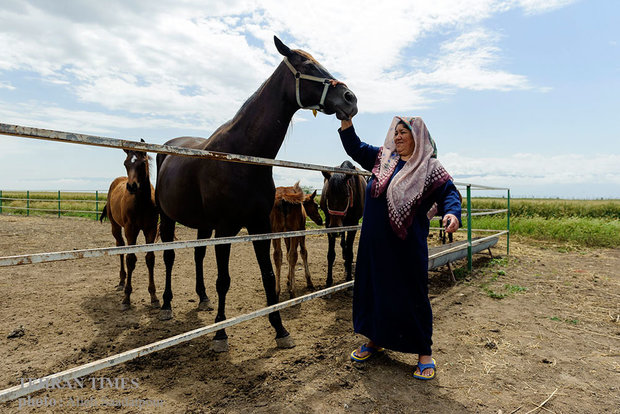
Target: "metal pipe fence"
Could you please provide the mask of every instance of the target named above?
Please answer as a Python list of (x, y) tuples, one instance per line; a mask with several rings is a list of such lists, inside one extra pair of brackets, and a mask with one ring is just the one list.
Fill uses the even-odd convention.
[[(206, 151), (93, 136), (4, 124), (0, 123), (0, 134), (21, 137), (122, 149), (127, 149), (200, 158), (259, 165), (274, 166), (370, 176), (366, 171), (337, 168), (318, 165), (268, 159), (235, 154)], [(353, 286), (353, 281), (316, 292), (247, 314), (137, 348), (33, 381), (32, 382), (0, 391), (0, 401), (8, 401), (44, 388), (49, 381), (77, 378), (195, 338), (211, 332), (289, 307), (307, 300), (326, 295)], [(253, 241), (277, 238), (358, 230), (361, 226), (351, 226), (346, 228), (307, 230), (296, 232), (276, 233), (176, 242), (94, 249), (89, 249), (15, 256), (0, 257), (0, 267), (9, 266), (132, 253), (140, 251), (152, 251)], [(471, 219), (472, 215), (494, 214), (505, 212), (510, 216), (509, 198), (510, 194), (508, 189), (476, 185), (456, 182), (456, 186), (467, 186), (468, 248), (468, 267), (471, 271)], [(489, 190), (508, 190), (508, 210), (495, 210), (472, 213), (471, 202), (471, 188)], [(5, 206), (8, 199), (0, 190), (0, 213), (15, 206)], [(30, 213), (30, 192), (26, 191), (26, 213)], [(56, 212), (60, 216), (61, 211), (61, 197), (58, 191)], [(509, 228), (505, 231), (486, 237), (487, 239), (504, 234), (509, 235)], [(98, 192), (95, 202), (98, 211)], [(38, 209), (48, 211), (55, 209)]]

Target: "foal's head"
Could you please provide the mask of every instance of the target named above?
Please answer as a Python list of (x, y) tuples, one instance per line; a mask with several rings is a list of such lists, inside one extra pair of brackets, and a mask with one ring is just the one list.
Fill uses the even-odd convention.
[(127, 155), (124, 163), (127, 173), (128, 180), (127, 181), (126, 187), (130, 194), (136, 194), (141, 191), (150, 191), (149, 162), (149, 158), (146, 152), (129, 150), (124, 150)]
[[(353, 192), (352, 179), (353, 175), (349, 174), (323, 172), (324, 179), (324, 185), (321, 197), (321, 208), (325, 211), (327, 227), (341, 227), (349, 209), (353, 204)], [(352, 163), (348, 161), (344, 161), (339, 168), (355, 169)]]
[(322, 218), (319, 212), (319, 208), (317, 204), (314, 199), (316, 195), (316, 189), (312, 194), (306, 195), (303, 202), (303, 206), (307, 216), (311, 218), (316, 224), (320, 225), (324, 224)]

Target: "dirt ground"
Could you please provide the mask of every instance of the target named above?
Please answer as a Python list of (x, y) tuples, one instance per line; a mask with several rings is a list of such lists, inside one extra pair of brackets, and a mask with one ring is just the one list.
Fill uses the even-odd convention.
[[(283, 322), (297, 343), (294, 349), (278, 349), (266, 316), (228, 328), (230, 351), (218, 354), (208, 350), (212, 334), (88, 376), (82, 386), (46, 389), (20, 401), (0, 403), (0, 412), (46, 412), (277, 413), (322, 412), (350, 413), (620, 413), (620, 249), (589, 249), (511, 238), (510, 257), (506, 257), (505, 238), (493, 250), (496, 259), (477, 254), (472, 275), (463, 272), (464, 263), (456, 263), (458, 283), (451, 285), (447, 268), (429, 274), (434, 314), (434, 357), (439, 365), (436, 380), (421, 382), (412, 377), (416, 356), (391, 352), (364, 364), (353, 364), (348, 354), (365, 339), (352, 332), (351, 311), (352, 297), (345, 291), (282, 311)], [(0, 268), (0, 326), (0, 388), (18, 385), (22, 379), (41, 377), (213, 323), (215, 311), (197, 312), (192, 249), (178, 250), (173, 280), (175, 319), (163, 323), (149, 306), (146, 267), (140, 253), (133, 284), (132, 309), (120, 311), (121, 293), (114, 289), (118, 281), (119, 256)], [(85, 219), (24, 217), (0, 215), (0, 256), (113, 246), (109, 225)], [(226, 310), (229, 318), (262, 308), (266, 302), (258, 267), (250, 244), (234, 244), (231, 253), (231, 286)], [(309, 236), (310, 269), (317, 288), (325, 285), (327, 236)], [(208, 247), (205, 268), (207, 292), (216, 305), (214, 250)], [(156, 282), (159, 298), (163, 290), (164, 268), (160, 252), (156, 254)], [(344, 282), (344, 267), (338, 251), (335, 282)], [(308, 292), (298, 263), (297, 286), (299, 295)], [(177, 233), (178, 239), (195, 239), (195, 232), (182, 228)]]

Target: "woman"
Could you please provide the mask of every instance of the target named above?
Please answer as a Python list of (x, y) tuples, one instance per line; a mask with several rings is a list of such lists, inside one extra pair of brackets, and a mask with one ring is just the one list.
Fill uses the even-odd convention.
[(413, 377), (426, 380), (434, 378), (436, 368), (431, 349), (432, 341), (432, 315), (428, 292), (428, 246), (429, 220), (426, 214), (435, 201), (447, 232), (453, 233), (459, 228), (461, 211), (460, 195), (451, 180), (450, 176), (436, 158), (435, 145), (422, 119), (418, 117), (394, 117), (383, 146), (378, 148), (360, 141), (350, 120), (343, 121), (339, 133), (346, 152), (365, 169), (374, 172), (367, 186), (364, 215), (358, 251), (354, 289), (353, 318), (355, 332), (365, 336), (370, 340), (351, 353), (351, 359), (356, 362), (365, 361), (387, 349), (419, 355)]

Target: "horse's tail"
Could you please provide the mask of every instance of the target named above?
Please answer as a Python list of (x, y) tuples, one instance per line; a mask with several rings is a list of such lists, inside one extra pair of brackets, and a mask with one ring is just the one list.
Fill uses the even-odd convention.
[(101, 212), (101, 214), (99, 220), (101, 222), (103, 222), (104, 219), (107, 218), (107, 210), (108, 204), (106, 203), (103, 208)]

